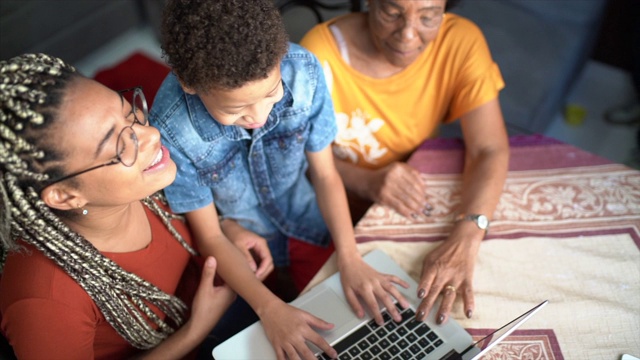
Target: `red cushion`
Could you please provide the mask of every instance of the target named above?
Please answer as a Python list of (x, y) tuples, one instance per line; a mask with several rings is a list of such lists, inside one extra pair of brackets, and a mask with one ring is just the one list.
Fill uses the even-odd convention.
[(138, 52), (133, 54), (113, 67), (101, 70), (94, 77), (95, 80), (116, 91), (138, 86), (142, 87), (146, 99), (149, 107), (153, 104), (153, 101), (158, 90), (163, 81), (170, 70), (168, 66), (147, 56), (148, 55)]
[(312, 245), (302, 241), (290, 238), (289, 244), (290, 264), (290, 271), (294, 282), (298, 291), (302, 291), (328, 259), (334, 250), (333, 242), (326, 248)]

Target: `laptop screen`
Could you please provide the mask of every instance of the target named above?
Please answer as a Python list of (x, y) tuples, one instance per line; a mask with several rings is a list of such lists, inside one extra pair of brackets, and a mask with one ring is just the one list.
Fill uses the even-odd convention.
[(463, 355), (478, 345), (483, 343), (488, 340), (489, 342), (484, 347), (479, 354), (475, 355), (473, 359), (476, 359), (487, 352), (509, 335), (523, 323), (536, 313), (541, 308), (547, 304), (549, 300), (545, 300), (531, 309), (521, 315), (503, 326), (499, 328), (477, 341), (462, 352), (460, 355)]

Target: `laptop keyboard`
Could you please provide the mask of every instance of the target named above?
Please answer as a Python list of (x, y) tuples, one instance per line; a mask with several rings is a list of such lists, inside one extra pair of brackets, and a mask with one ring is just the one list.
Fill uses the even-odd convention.
[[(394, 321), (386, 310), (382, 311), (384, 325), (378, 325), (373, 319), (339, 342), (332, 346), (338, 353), (338, 360), (359, 360), (424, 359), (444, 342), (423, 322), (415, 321), (415, 312), (411, 309), (402, 309), (396, 305), (401, 313), (402, 321), (398, 323)], [(321, 360), (331, 359), (324, 353), (317, 357)]]

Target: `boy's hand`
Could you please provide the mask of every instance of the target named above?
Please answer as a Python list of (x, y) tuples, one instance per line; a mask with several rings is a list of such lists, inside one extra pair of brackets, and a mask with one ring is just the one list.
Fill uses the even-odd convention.
[(250, 267), (254, 271), (257, 278), (262, 281), (273, 271), (274, 267), (273, 260), (266, 240), (254, 233), (246, 231), (246, 235), (231, 239), (234, 243), (236, 247), (238, 247), (245, 256)]
[(378, 304), (379, 302), (384, 305), (394, 320), (398, 322), (402, 320), (400, 313), (394, 304), (392, 297), (396, 299), (402, 308), (409, 308), (409, 303), (400, 293), (394, 283), (408, 289), (409, 284), (396, 276), (379, 273), (363, 261), (361, 257), (355, 256), (348, 259), (339, 259), (339, 268), (341, 275), (341, 280), (346, 297), (350, 305), (358, 317), (362, 318), (364, 315), (364, 310), (358, 298), (361, 298), (369, 312), (374, 318), (377, 324), (382, 325), (383, 321)]
[(263, 311), (259, 314), (266, 334), (275, 350), (278, 360), (293, 359), (302, 359), (315, 360), (317, 359), (306, 343), (309, 342), (315, 345), (333, 358), (337, 358), (337, 353), (315, 329), (326, 330), (332, 329), (334, 325), (310, 314), (278, 300), (279, 301), (265, 307)]
[(258, 279), (262, 281), (273, 271), (274, 267), (273, 260), (266, 239), (252, 232), (247, 230), (234, 221), (226, 218), (221, 224), (224, 233), (240, 250), (245, 257), (249, 266), (255, 274)]

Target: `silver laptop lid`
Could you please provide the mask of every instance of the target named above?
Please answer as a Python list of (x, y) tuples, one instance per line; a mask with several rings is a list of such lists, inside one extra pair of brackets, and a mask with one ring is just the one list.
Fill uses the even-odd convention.
[(471, 359), (474, 360), (478, 359), (492, 349), (492, 348), (503, 340), (530, 318), (549, 302), (547, 299), (513, 320), (477, 341), (460, 354), (463, 355), (473, 348), (478, 346), (486, 340), (489, 339), (489, 343), (477, 354)]

